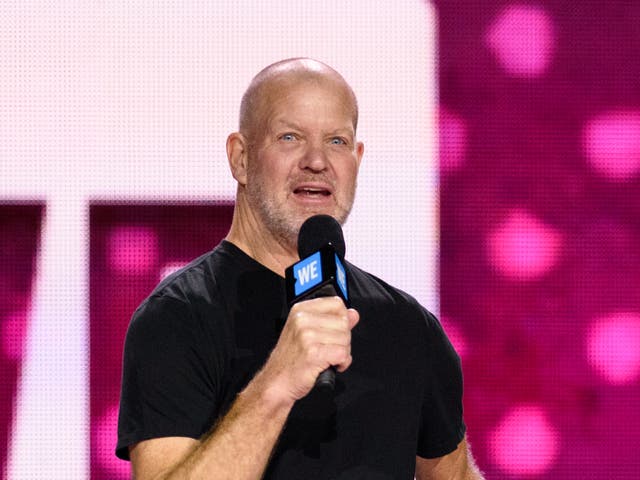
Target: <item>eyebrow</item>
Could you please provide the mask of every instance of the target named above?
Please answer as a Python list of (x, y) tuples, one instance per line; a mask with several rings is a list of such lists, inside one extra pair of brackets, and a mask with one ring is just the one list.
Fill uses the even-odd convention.
[(303, 130), (302, 127), (295, 123), (288, 120), (280, 119), (278, 119), (274, 121), (274, 123), (277, 128), (290, 128), (296, 130)]
[[(276, 119), (274, 122), (275, 126), (272, 130), (276, 129), (287, 128), (300, 131), (304, 131), (306, 129), (296, 123), (289, 120), (281, 119)], [(347, 127), (340, 127), (330, 132), (330, 134), (338, 135), (339, 134), (347, 134), (355, 137), (355, 133), (352, 126)]]

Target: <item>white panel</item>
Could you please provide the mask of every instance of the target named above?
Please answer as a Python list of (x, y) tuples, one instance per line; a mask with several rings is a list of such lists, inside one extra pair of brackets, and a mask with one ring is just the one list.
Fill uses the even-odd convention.
[(88, 478), (88, 336), (87, 213), (89, 200), (208, 200), (233, 198), (235, 187), (227, 167), (224, 145), (227, 134), (236, 129), (239, 100), (254, 73), (271, 62), (293, 56), (311, 56), (331, 64), (347, 78), (360, 98), (361, 120), (358, 135), (366, 143), (356, 206), (346, 228), (347, 258), (417, 296), (427, 307), (436, 308), (435, 271), (436, 246), (434, 146), (434, 11), (422, 0), (287, 1), (79, 2), (69, 1), (1, 2), (0, 13), (0, 199), (45, 199), (47, 207), (27, 352), (19, 387), (7, 478), (48, 479)]

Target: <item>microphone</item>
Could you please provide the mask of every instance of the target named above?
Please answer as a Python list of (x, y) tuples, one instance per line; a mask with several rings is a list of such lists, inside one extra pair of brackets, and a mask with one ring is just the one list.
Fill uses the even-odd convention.
[[(350, 305), (349, 300), (346, 270), (344, 266), (345, 243), (341, 227), (335, 219), (328, 215), (316, 215), (307, 219), (300, 228), (298, 239), (298, 252), (301, 260), (286, 269), (285, 274), (287, 301), (290, 309), (295, 303), (315, 298), (333, 296), (339, 296), (348, 308)], [(331, 367), (320, 373), (316, 382), (316, 386), (333, 390), (335, 383), (335, 368)]]

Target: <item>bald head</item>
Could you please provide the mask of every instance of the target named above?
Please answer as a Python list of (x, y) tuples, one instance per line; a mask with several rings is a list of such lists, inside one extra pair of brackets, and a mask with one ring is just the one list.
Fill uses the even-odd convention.
[(248, 137), (252, 137), (261, 124), (271, 102), (283, 95), (290, 89), (306, 82), (327, 85), (331, 86), (344, 94), (345, 102), (350, 103), (349, 108), (352, 112), (354, 133), (357, 129), (358, 115), (358, 109), (356, 96), (344, 78), (336, 70), (321, 62), (307, 58), (293, 58), (277, 62), (266, 67), (255, 76), (242, 97), (239, 120), (239, 131)]

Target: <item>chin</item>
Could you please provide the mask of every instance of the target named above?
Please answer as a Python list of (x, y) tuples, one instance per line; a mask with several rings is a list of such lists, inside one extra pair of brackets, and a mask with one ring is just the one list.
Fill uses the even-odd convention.
[[(333, 217), (338, 223), (341, 227), (344, 227), (348, 217), (348, 213), (338, 214), (334, 212), (315, 212), (311, 214), (310, 214), (304, 219), (305, 221), (309, 218), (316, 215), (327, 215)], [(299, 229), (304, 221), (299, 224), (298, 230), (299, 232)]]

